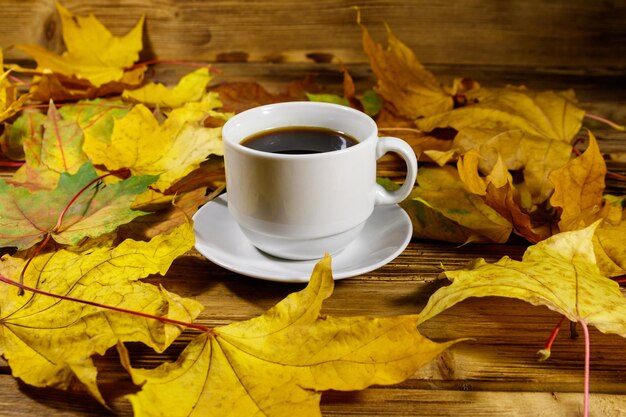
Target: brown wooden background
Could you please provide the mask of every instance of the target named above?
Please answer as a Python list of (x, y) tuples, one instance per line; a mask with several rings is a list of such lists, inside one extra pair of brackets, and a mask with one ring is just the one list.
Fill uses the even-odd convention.
[[(334, 62), (357, 63), (366, 61), (360, 45), (360, 32), (355, 23), (356, 12), (350, 6), (359, 5), (363, 21), (380, 40), (384, 34), (383, 22), (387, 22), (400, 39), (404, 40), (426, 64), (457, 64), (462, 65), (573, 68), (580, 70), (588, 68), (625, 69), (626, 63), (626, 3), (622, 0), (467, 0), (402, 0), (394, 1), (372, 0), (283, 0), (261, 1), (204, 0), (66, 0), (61, 3), (75, 14), (93, 13), (116, 34), (123, 34), (133, 26), (140, 15), (146, 14), (147, 55), (164, 59), (193, 59), (202, 61), (273, 62)], [(0, 15), (0, 45), (6, 48), (16, 43), (37, 43), (61, 52), (60, 25), (53, 0), (2, 0)], [(25, 58), (16, 50), (6, 50), (7, 59)]]
[[(121, 0), (97, 1), (67, 0), (62, 4), (75, 14), (93, 13), (118, 36), (130, 29), (142, 13), (146, 15), (144, 58), (179, 59), (219, 63), (221, 80), (256, 80), (276, 88), (311, 73), (330, 88), (340, 88), (339, 61), (347, 63), (359, 86), (369, 87), (375, 83), (364, 54), (353, 5), (359, 5), (363, 20), (376, 40), (385, 41), (384, 21), (442, 81), (461, 75), (477, 79), (484, 85), (524, 84), (537, 89), (575, 89), (586, 109), (626, 124), (626, 1), (622, 0), (471, 0), (335, 1)], [(420, 331), (437, 340), (476, 336), (476, 341), (453, 348), (407, 381), (394, 387), (377, 387), (354, 393), (326, 393), (321, 401), (324, 415), (501, 416), (581, 416), (583, 339), (569, 340), (565, 328), (549, 361), (540, 363), (534, 357), (559, 317), (546, 309), (504, 299), (478, 299), (465, 302), (424, 324)], [(524, 248), (523, 244), (456, 247), (452, 244), (414, 241), (398, 259), (377, 271), (339, 282), (332, 298), (326, 304), (326, 313), (340, 315), (417, 313), (437, 286), (440, 263), (451, 269), (482, 255), (492, 262), (505, 254), (519, 259)], [(166, 288), (185, 296), (195, 297), (207, 307), (198, 323), (213, 326), (254, 317), (300, 286), (269, 283), (238, 276), (213, 265), (194, 252), (176, 262), (167, 277), (159, 280)], [(63, 50), (58, 17), (53, 0), (0, 0), (0, 45), (8, 62), (27, 59), (10, 45), (35, 42), (59, 52)], [(6, 364), (0, 359), (0, 416), (89, 416), (109, 413), (82, 392), (65, 392), (29, 387), (12, 378)], [(592, 417), (626, 416), (626, 395), (626, 378), (626, 342), (621, 338), (592, 331)], [(613, 171), (626, 175), (626, 135), (596, 124), (595, 133)], [(121, 415), (130, 415), (129, 404), (113, 397), (123, 391), (124, 374), (112, 354), (100, 360), (103, 389)], [(184, 344), (184, 338), (161, 357), (132, 346), (138, 366), (152, 366), (161, 360), (173, 360)], [(189, 69), (165, 65), (156, 71), (160, 78), (174, 80)], [(623, 182), (609, 180), (610, 190), (623, 193)]]

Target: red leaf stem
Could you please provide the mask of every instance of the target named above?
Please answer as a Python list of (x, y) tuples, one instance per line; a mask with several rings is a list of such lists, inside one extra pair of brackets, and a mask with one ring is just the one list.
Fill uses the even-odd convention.
[(158, 316), (136, 311), (108, 305), (57, 294), (52, 293), (35, 288), (26, 285), (12, 280), (0, 274), (0, 282), (15, 286), (19, 288), (23, 291), (28, 291), (37, 294), (62, 300), (75, 302), (100, 308), (123, 313), (157, 320), (164, 323), (192, 328), (204, 332), (210, 333), (212, 329), (197, 324), (171, 319), (166, 317)]
[(626, 276), (622, 275), (622, 276), (612, 278), (613, 280), (619, 284), (626, 284)]
[(71, 200), (67, 204), (62, 211), (59, 216), (57, 222), (53, 228), (52, 228), (51, 232), (57, 232), (61, 227), (64, 216), (72, 205), (77, 200), (80, 195), (88, 189), (94, 184), (111, 175), (116, 175), (119, 171), (114, 171), (104, 174), (94, 179), (87, 184), (73, 196)]
[(0, 161), (0, 167), (17, 168), (21, 167), (26, 162), (20, 161)]
[(608, 177), (618, 180), (622, 181), (626, 181), (626, 175), (624, 175), (612, 172), (607, 172), (606, 175)]
[(553, 329), (546, 343), (545, 347), (538, 352), (540, 356), (539, 361), (543, 361), (547, 360), (550, 356), (551, 352), (551, 348), (559, 332), (563, 322), (566, 316), (562, 316), (557, 325)]
[[(31, 262), (49, 241), (52, 233), (48, 232), (45, 237), (40, 243), (35, 250), (29, 257), (21, 271), (19, 279), (19, 284), (23, 284), (26, 271)], [(20, 288), (19, 295), (23, 295), (24, 291)]]
[(33, 84), (27, 82), (16, 76), (12, 74), (9, 74), (8, 77), (15, 85), (19, 85), (31, 88), (29, 87)]

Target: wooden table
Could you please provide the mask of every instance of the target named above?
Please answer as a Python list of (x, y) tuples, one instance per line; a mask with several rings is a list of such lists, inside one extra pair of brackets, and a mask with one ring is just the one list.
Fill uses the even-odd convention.
[[(429, 338), (440, 341), (463, 337), (476, 338), (452, 348), (404, 382), (395, 386), (373, 387), (360, 392), (327, 392), (322, 397), (322, 413), (326, 416), (352, 415), (471, 416), (580, 416), (582, 403), (584, 348), (582, 337), (572, 339), (567, 330), (561, 332), (554, 346), (551, 359), (538, 363), (536, 353), (543, 346), (560, 317), (547, 309), (508, 299), (486, 298), (465, 301), (424, 324), (419, 330)], [(455, 244), (414, 240), (397, 259), (375, 271), (337, 282), (335, 293), (325, 304), (324, 312), (333, 315), (363, 315), (382, 316), (419, 312), (431, 294), (442, 284), (437, 278), (442, 264), (447, 268), (460, 267), (478, 256), (494, 261), (505, 255), (519, 259), (527, 245), (523, 242), (514, 240), (506, 245), (468, 245), (459, 247)], [(217, 326), (250, 318), (260, 314), (291, 292), (301, 289), (302, 285), (267, 282), (237, 275), (211, 263), (194, 250), (176, 261), (165, 278), (152, 278), (151, 282), (163, 284), (167, 289), (202, 302), (205, 309), (196, 322), (208, 326)], [(109, 415), (107, 411), (81, 389), (66, 391), (30, 387), (13, 378), (7, 364), (2, 362), (0, 366), (0, 416), (82, 416)], [(626, 412), (626, 340), (591, 330), (591, 416), (620, 416)], [(512, 74), (536, 88), (580, 87), (586, 105), (601, 114), (611, 113), (611, 118), (625, 115), (622, 103), (626, 100), (626, 83), (617, 83), (617, 77), (603, 75), (549, 74), (534, 71), (516, 72), (491, 70), (488, 77), (495, 85)], [(102, 390), (120, 416), (133, 415), (130, 405), (118, 396), (130, 389), (130, 383), (114, 352), (97, 359)], [(255, 79), (277, 88), (290, 78), (297, 78), (312, 69), (289, 65), (284, 74), (276, 74), (273, 68), (261, 65), (233, 64), (226, 69), (233, 79)], [(140, 346), (130, 346), (135, 366), (152, 367), (162, 360), (174, 360), (192, 334), (185, 334), (161, 357)], [(602, 149), (616, 156), (626, 153), (626, 135), (602, 128), (595, 131)], [(359, 83), (371, 82), (364, 66), (354, 66), (353, 70)], [(339, 74), (325, 68), (322, 72), (329, 86), (338, 85)], [(609, 161), (610, 170), (624, 174), (626, 170), (625, 162)], [(614, 193), (623, 193), (625, 184), (609, 179), (609, 186)], [(454, 68), (438, 68), (441, 74)]]
[[(412, 47), (420, 47), (420, 37), (440, 29), (419, 52), (430, 69), (445, 83), (457, 75), (475, 78), (488, 87), (520, 83), (537, 90), (574, 88), (587, 110), (626, 123), (626, 81), (623, 6), (604, 4), (587, 7), (587, 2), (534, 2), (507, 5), (505, 14), (495, 1), (482, 1), (482, 9), (465, 4), (449, 10), (447, 3), (364, 1), (363, 9), (379, 24), (385, 18)], [(393, 386), (377, 386), (358, 392), (326, 392), (322, 397), (321, 412), (326, 416), (582, 416), (584, 346), (582, 337), (572, 338), (566, 328), (558, 337), (549, 360), (538, 363), (536, 352), (543, 347), (559, 316), (545, 308), (507, 299), (487, 298), (467, 300), (422, 325), (420, 332), (437, 341), (463, 337), (476, 339), (454, 346), (403, 383)], [(346, 62), (359, 88), (372, 86), (375, 81), (358, 48), (359, 36), (332, 38), (345, 24), (348, 2), (323, 2), (307, 11), (310, 22), (326, 22), (330, 31), (306, 38), (306, 45), (297, 45), (278, 28), (251, 38), (232, 37), (237, 19), (254, 28), (257, 5), (239, 17), (229, 12), (237, 6), (228, 2), (193, 3), (201, 11), (187, 14), (179, 3), (164, 0), (156, 6), (124, 2), (129, 9), (100, 7), (105, 22), (127, 31), (139, 12), (150, 12), (151, 53), (170, 57), (217, 61), (225, 79), (258, 81), (272, 90), (312, 73), (331, 91), (338, 91), (341, 81), (336, 59)], [(441, 263), (447, 268), (459, 267), (479, 256), (494, 261), (505, 255), (520, 259), (526, 244), (516, 239), (505, 245), (464, 245), (414, 240), (396, 260), (372, 272), (337, 282), (334, 295), (325, 303), (324, 312), (333, 315), (362, 315), (383, 316), (419, 312), (433, 292), (443, 284), (437, 279)], [(193, 250), (176, 261), (166, 277), (150, 279), (181, 295), (195, 298), (206, 307), (196, 322), (208, 326), (216, 326), (257, 316), (302, 285), (267, 282), (237, 275), (209, 262)], [(9, 367), (0, 358), (0, 416), (103, 416), (111, 414), (80, 388), (68, 391), (30, 387), (13, 378)], [(591, 416), (626, 416), (626, 341), (620, 337), (591, 330)], [(54, 47), (60, 41), (50, 1), (5, 2), (0, 32), (2, 42), (38, 42)], [(132, 387), (114, 351), (98, 359), (102, 391), (120, 416), (132, 415), (130, 405), (119, 397)], [(595, 125), (594, 131), (604, 152), (613, 155), (607, 166), (614, 172), (626, 174), (626, 134)], [(162, 360), (174, 360), (192, 334), (186, 333), (161, 357), (140, 346), (130, 345), (136, 366), (152, 367)], [(299, 9), (298, 1), (278, 1), (266, 12), (284, 20)], [(158, 75), (165, 81), (179, 78), (181, 68), (162, 67)], [(287, 28), (304, 40), (308, 26), (291, 22)], [(626, 184), (609, 179), (610, 191), (623, 194)], [(91, 12), (77, 0), (63, 3), (81, 13)], [(471, 53), (466, 38), (473, 37), (484, 46)], [(197, 53), (213, 36), (218, 48)], [(585, 40), (560, 48), (569, 36)], [(551, 31), (549, 24), (559, 21), (564, 31)], [(14, 49), (4, 55), (19, 61), (22, 57)], [(201, 16), (209, 20), (214, 32), (205, 30)], [(39, 32), (23, 30), (35, 25), (42, 28)], [(466, 35), (458, 37), (459, 20)], [(185, 40), (174, 37), (188, 29)], [(286, 54), (275, 53), (286, 46)]]

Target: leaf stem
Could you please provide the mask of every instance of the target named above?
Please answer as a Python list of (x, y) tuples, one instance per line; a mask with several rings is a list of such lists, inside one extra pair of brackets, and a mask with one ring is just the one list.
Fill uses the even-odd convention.
[(626, 181), (626, 175), (624, 175), (612, 172), (610, 172), (610, 171), (606, 173), (606, 176), (617, 180)]
[(12, 74), (9, 74), (8, 77), (15, 85), (19, 85), (27, 87), (29, 87), (33, 84), (32, 83), (28, 83), (20, 78)]
[(204, 332), (210, 333), (212, 329), (204, 326), (192, 323), (171, 319), (166, 317), (158, 316), (136, 311), (108, 305), (52, 293), (28, 286), (24, 284), (12, 280), (0, 274), (0, 282), (15, 286), (19, 288), (23, 291), (28, 291), (37, 294), (62, 300), (75, 302), (100, 308), (104, 309), (157, 320), (164, 323), (192, 328)]
[(58, 217), (57, 222), (50, 232), (58, 232), (61, 227), (64, 217), (69, 209), (76, 201), (80, 196), (84, 192), (88, 189), (94, 184), (109, 176), (117, 174), (120, 171), (114, 171), (104, 174), (94, 179), (87, 184), (77, 192), (67, 204), (62, 211)]
[(626, 131), (626, 127), (618, 124), (600, 116), (589, 113), (585, 113), (585, 116), (589, 118), (606, 124), (615, 129), (619, 131)]
[(617, 277), (612, 278), (613, 280), (619, 284), (626, 284), (626, 276), (622, 275)]
[[(31, 262), (46, 245), (49, 241), (51, 237), (51, 232), (47, 232), (45, 237), (40, 243), (35, 250), (29, 257), (21, 271), (19, 279), (19, 284), (23, 284), (26, 271)], [(20, 288), (18, 295), (24, 295), (24, 290)]]
[(18, 168), (25, 164), (21, 161), (0, 161), (0, 167)]
[(589, 405), (589, 400), (590, 360), (590, 342), (589, 331), (586, 323), (583, 319), (580, 322), (584, 333), (585, 345), (585, 359), (584, 390), (584, 417), (588, 417)]
[(566, 316), (562, 316), (557, 325), (553, 329), (548, 339), (544, 348), (537, 352), (540, 356), (539, 361), (545, 361), (550, 357), (551, 353), (551, 348), (559, 332), (563, 322)]

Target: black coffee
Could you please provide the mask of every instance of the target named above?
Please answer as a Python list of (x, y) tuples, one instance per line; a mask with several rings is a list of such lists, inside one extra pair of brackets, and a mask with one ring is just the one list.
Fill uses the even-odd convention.
[(307, 154), (328, 152), (345, 149), (358, 143), (356, 139), (342, 132), (325, 128), (313, 127), (284, 127), (263, 131), (251, 136), (243, 140), (241, 144), (249, 148), (261, 151), (283, 154)]

